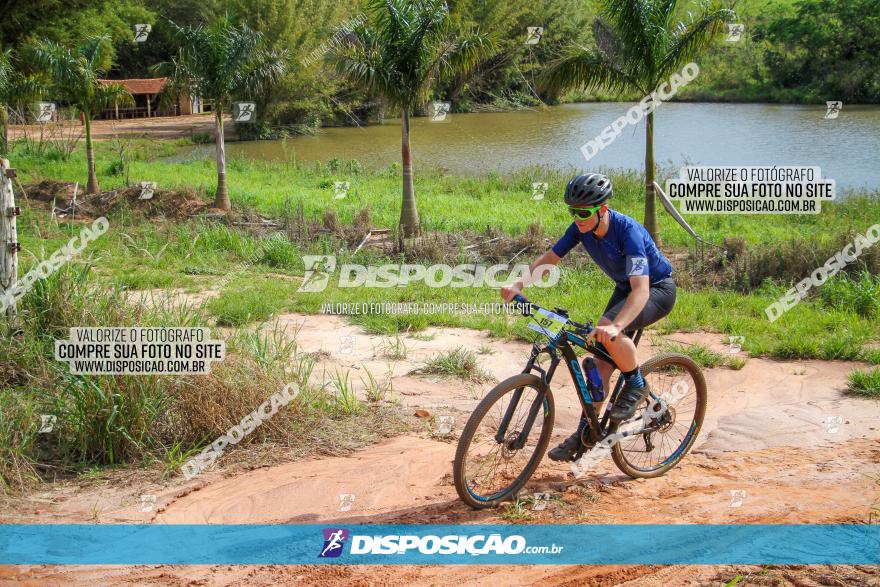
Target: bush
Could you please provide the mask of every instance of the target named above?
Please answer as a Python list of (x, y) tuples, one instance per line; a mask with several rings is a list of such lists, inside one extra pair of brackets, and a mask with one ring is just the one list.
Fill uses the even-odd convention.
[(873, 276), (865, 270), (855, 276), (849, 276), (845, 274), (829, 279), (818, 291), (819, 299), (823, 305), (830, 308), (856, 312), (861, 316), (868, 317), (880, 315), (880, 276)]

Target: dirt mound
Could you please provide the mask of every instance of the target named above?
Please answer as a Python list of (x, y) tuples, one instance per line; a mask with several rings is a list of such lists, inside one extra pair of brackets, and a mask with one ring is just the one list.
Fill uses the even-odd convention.
[[(70, 216), (86, 219), (104, 216), (124, 210), (140, 214), (148, 218), (164, 218), (183, 220), (197, 214), (223, 212), (213, 208), (210, 202), (204, 200), (194, 189), (155, 189), (150, 199), (142, 199), (142, 190), (140, 186), (121, 188), (94, 194), (83, 193), (81, 184), (78, 189), (76, 184), (50, 180), (45, 180), (38, 183), (23, 186), (28, 200), (49, 210), (54, 206), (58, 216), (63, 218)], [(75, 191), (77, 200), (74, 205)]]

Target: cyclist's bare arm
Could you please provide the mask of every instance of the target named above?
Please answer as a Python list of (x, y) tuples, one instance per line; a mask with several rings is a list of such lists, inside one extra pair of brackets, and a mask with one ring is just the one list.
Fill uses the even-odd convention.
[(510, 286), (502, 287), (500, 291), (501, 295), (505, 302), (509, 302), (516, 295), (522, 292), (523, 288), (531, 283), (541, 280), (550, 270), (550, 266), (556, 266), (562, 259), (551, 250), (542, 255), (530, 265), (529, 278), (517, 282)]
[(629, 279), (631, 287), (631, 292), (627, 297), (623, 307), (616, 317), (613, 323), (616, 326), (622, 331), (639, 315), (644, 308), (649, 298), (650, 292), (650, 278), (647, 276), (634, 276)]

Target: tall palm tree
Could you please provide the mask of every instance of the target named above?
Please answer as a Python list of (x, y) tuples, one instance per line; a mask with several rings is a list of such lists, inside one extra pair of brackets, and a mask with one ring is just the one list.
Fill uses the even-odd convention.
[[(609, 24), (597, 19), (594, 29), (597, 47), (571, 46), (562, 56), (551, 63), (539, 78), (539, 88), (562, 91), (574, 88), (595, 89), (601, 88), (612, 91), (634, 91), (644, 96), (650, 95), (674, 73), (697, 57), (724, 23), (732, 21), (736, 14), (718, 2), (702, 5), (699, 14), (690, 16), (687, 21), (674, 22), (674, 15), (679, 4), (678, 0), (608, 0), (604, 10)], [(657, 241), (660, 236), (656, 216), (655, 197), (653, 185), (655, 177), (654, 146), (654, 115), (651, 111), (646, 118), (645, 179), (646, 189), (644, 225)]]
[(410, 148), (410, 117), (412, 110), (428, 99), (437, 79), (467, 72), (495, 50), (496, 44), (492, 37), (471, 29), (456, 29), (452, 22), (445, 0), (367, 0), (366, 9), (369, 19), (343, 38), (330, 55), (339, 72), (352, 82), (370, 92), (378, 95), (400, 110), (401, 124), (403, 190), (400, 223), (404, 237), (418, 234), (419, 222), (413, 184), (412, 158)]
[(84, 114), (88, 170), (87, 193), (98, 193), (99, 186), (95, 170), (94, 154), (91, 135), (91, 120), (94, 114), (110, 108), (115, 103), (123, 105), (133, 104), (133, 99), (121, 83), (103, 83), (98, 79), (112, 68), (113, 49), (110, 35), (105, 34), (88, 37), (73, 49), (68, 48), (51, 41), (45, 41), (33, 47), (32, 52), (35, 63), (46, 70), (60, 98), (69, 102)]
[(231, 207), (227, 186), (223, 114), (231, 109), (234, 100), (245, 97), (252, 97), (266, 90), (285, 70), (286, 52), (269, 51), (263, 48), (263, 35), (244, 24), (236, 25), (227, 13), (211, 26), (206, 27), (202, 25), (181, 27), (169, 22), (180, 45), (179, 56), (170, 63), (157, 66), (158, 71), (168, 71), (172, 78), (171, 82), (172, 88), (185, 91), (191, 96), (199, 96), (211, 103), (215, 121), (215, 140), (218, 177), (215, 206), (228, 211)]

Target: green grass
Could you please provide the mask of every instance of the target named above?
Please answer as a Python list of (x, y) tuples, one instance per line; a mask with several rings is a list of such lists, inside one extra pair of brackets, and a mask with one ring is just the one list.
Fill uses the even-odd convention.
[(848, 385), (847, 390), (849, 393), (865, 397), (880, 398), (880, 368), (874, 368), (865, 370), (854, 370), (848, 377)]
[(702, 368), (712, 368), (725, 364), (725, 358), (723, 354), (712, 351), (705, 346), (700, 344), (690, 344), (668, 343), (663, 346), (665, 351), (683, 354), (691, 358)]
[[(325, 291), (316, 293), (297, 292), (303, 270), (301, 255), (324, 250), (325, 244), (315, 242), (312, 249), (298, 249), (293, 267), (280, 268), (260, 261), (265, 240), (223, 226), (197, 223), (182, 225), (149, 223), (128, 216), (111, 218), (110, 231), (92, 243), (73, 263), (92, 260), (93, 271), (102, 283), (152, 288), (158, 282), (192, 291), (222, 287), (219, 296), (208, 303), (208, 311), (220, 324), (239, 325), (269, 320), (280, 312), (317, 313), (325, 302), (360, 302), (479, 303), (500, 301), (498, 292), (489, 288), (430, 288), (419, 282), (393, 288), (340, 288), (333, 278)], [(764, 309), (786, 291), (787, 286), (768, 283), (745, 294), (727, 290), (679, 288), (675, 309), (656, 326), (662, 334), (678, 331), (707, 331), (745, 336), (744, 350), (751, 355), (787, 359), (813, 358), (863, 360), (880, 365), (880, 350), (865, 345), (880, 338), (880, 321), (853, 303), (829, 303), (823, 287), (856, 287), (857, 280), (843, 280), (838, 284), (830, 281), (775, 322), (767, 321)], [(419, 341), (430, 338), (419, 331), (430, 326), (468, 327), (483, 330), (496, 337), (532, 340), (535, 334), (525, 327), (527, 320), (494, 315), (422, 313), (353, 316), (352, 321), (369, 331), (396, 339), (402, 333)], [(577, 251), (562, 266), (561, 281), (551, 289), (527, 288), (526, 294), (540, 305), (566, 307), (576, 320), (597, 320), (612, 290), (612, 283)], [(79, 226), (50, 224), (43, 215), (27, 209), (19, 220), (19, 237), (23, 244), (20, 274), (24, 274), (36, 261), (46, 258), (79, 231)], [(337, 256), (338, 263), (378, 264), (389, 261), (364, 250), (353, 256), (348, 250)], [(153, 258), (164, 249), (159, 262)]]
[(398, 334), (396, 336), (387, 338), (380, 346), (380, 350), (383, 356), (393, 360), (404, 360), (408, 355), (409, 350), (402, 336)]
[(284, 300), (291, 286), (265, 278), (247, 285), (234, 283), (223, 290), (221, 294), (208, 303), (208, 311), (216, 317), (218, 326), (239, 326), (254, 322), (264, 322), (277, 313), (284, 305)]
[(481, 369), (473, 352), (460, 347), (449, 351), (440, 353), (426, 361), (424, 366), (417, 371), (421, 373), (449, 377), (454, 377), (479, 383), (487, 381), (492, 378)]
[[(570, 174), (540, 167), (503, 176), (493, 173), (467, 177), (453, 176), (423, 168), (414, 176), (420, 216), (425, 230), (458, 233), (465, 231), (483, 232), (488, 225), (510, 235), (523, 234), (536, 219), (549, 235), (561, 234), (571, 221), (560, 200)], [(400, 211), (400, 174), (396, 169), (368, 171), (357, 165), (306, 164), (247, 160), (230, 160), (227, 170), (230, 196), (234, 205), (248, 206), (267, 214), (280, 217), (292, 202), (302, 201), (305, 218), (318, 220), (331, 208), (343, 224), (349, 225), (360, 210), (368, 206), (373, 210), (373, 224), (378, 227), (395, 227)], [(865, 229), (865, 218), (880, 217), (880, 199), (863, 197), (847, 203), (825, 203), (821, 215), (777, 215), (764, 222), (755, 222), (752, 217), (733, 215), (697, 215), (688, 217), (689, 224), (708, 241), (718, 242), (732, 235), (745, 239), (747, 243), (774, 243), (806, 234), (827, 238), (851, 228)], [(156, 160), (156, 156), (181, 148), (158, 141), (140, 141), (134, 151), (131, 166), (132, 181), (155, 180), (160, 188), (195, 188), (207, 196), (216, 188), (216, 169), (213, 161), (175, 162)], [(84, 151), (78, 148), (69, 161), (52, 161), (13, 151), (10, 157), (24, 183), (48, 178), (84, 182), (86, 166)], [(644, 192), (643, 181), (635, 172), (613, 173), (615, 189), (614, 208), (637, 218), (642, 217)], [(667, 214), (661, 213), (658, 218), (666, 245), (689, 246), (693, 241)], [(333, 184), (335, 180), (351, 182), (351, 190), (347, 199), (333, 200)], [(531, 182), (548, 181), (549, 189), (544, 200), (531, 201)], [(114, 158), (108, 146), (98, 142), (95, 154), (99, 162)], [(120, 187), (124, 180), (120, 177), (100, 177), (102, 189)], [(277, 262), (291, 262), (290, 255), (279, 252)], [(154, 144), (160, 142), (162, 153)]]
[[(355, 255), (328, 237), (298, 245), (283, 239), (265, 240), (222, 225), (196, 222), (185, 224), (146, 222), (130, 214), (112, 216), (110, 230), (87, 248), (76, 262), (90, 259), (101, 282), (134, 289), (183, 287), (187, 292), (221, 287), (220, 295), (208, 304), (210, 315), (222, 325), (244, 325), (267, 320), (281, 312), (317, 313), (324, 302), (368, 302), (479, 303), (500, 301), (496, 291), (489, 288), (427, 288), (422, 282), (388, 289), (339, 288), (334, 279), (323, 293), (297, 292), (304, 254), (337, 254), (338, 263), (378, 264), (397, 261), (364, 248)], [(878, 275), (836, 276), (775, 322), (768, 322), (763, 311), (792, 285), (767, 281), (744, 292), (680, 286), (676, 306), (657, 326), (661, 333), (698, 330), (746, 336), (745, 350), (751, 355), (788, 359), (858, 359), (880, 365), (880, 350), (866, 345), (880, 339), (876, 308)], [(250, 186), (261, 195), (256, 204), (268, 212), (292, 194), (301, 199), (306, 216), (320, 217), (329, 205), (344, 224), (367, 205), (372, 206), (376, 227), (395, 223), (399, 198), (399, 177), (394, 173), (363, 171), (356, 166), (328, 165), (296, 166), (281, 163), (239, 162), (229, 172), (233, 195), (238, 186)], [(426, 226), (453, 231), (469, 228), (482, 231), (489, 225), (514, 236), (538, 216), (547, 235), (558, 234), (569, 220), (552, 195), (536, 203), (529, 199), (531, 175), (526, 171), (509, 176), (455, 177), (426, 173), (417, 175), (419, 200)], [(737, 233), (755, 250), (761, 241), (777, 247), (814, 232), (831, 247), (847, 231), (864, 232), (867, 218), (880, 217), (880, 199), (864, 197), (846, 200), (829, 207), (819, 216), (778, 215), (761, 222), (734, 215), (689, 217), (701, 233), (719, 238)], [(613, 286), (578, 249), (565, 259), (561, 281), (551, 289), (528, 288), (526, 294), (541, 305), (566, 307), (576, 320), (598, 319)], [(496, 315), (422, 314), (356, 315), (351, 320), (371, 333), (394, 337), (402, 333), (420, 340), (427, 338), (417, 331), (433, 325), (482, 329), (495, 337), (531, 340), (535, 334), (524, 326), (526, 321)], [(50, 223), (44, 214), (24, 207), (18, 225), (23, 249), (20, 259), (22, 274), (77, 234), (80, 226)], [(211, 165), (157, 162), (149, 159), (151, 146), (146, 145), (137, 161), (167, 176), (170, 184), (211, 190), (215, 177)], [(78, 179), (85, 161), (45, 161), (19, 156), (14, 163), (25, 181), (39, 176)], [(615, 203), (640, 218), (640, 180), (635, 174), (616, 175)], [(341, 171), (353, 174), (362, 187), (359, 199), (332, 201), (321, 186)], [(668, 215), (660, 214), (666, 244), (687, 243), (683, 231), (668, 224)], [(557, 176), (559, 190), (565, 177)]]
[[(159, 301), (149, 305), (132, 302), (123, 291), (109, 287), (89, 263), (79, 258), (35, 286), (18, 304), (23, 333), (20, 337), (0, 337), (0, 476), (0, 493), (14, 492), (38, 482), (44, 470), (54, 477), (133, 464), (161, 467), (163, 477), (176, 473), (186, 458), (222, 434), (290, 381), (302, 390), (295, 400), (254, 431), (247, 442), (277, 442), (301, 456), (318, 447), (343, 453), (405, 428), (397, 410), (381, 404), (368, 411), (361, 409), (349, 383), (343, 393), (331, 394), (325, 385), (310, 382), (315, 359), (299, 351), (295, 341), (278, 327), (264, 331), (240, 330), (230, 335), (226, 361), (213, 365), (210, 374), (195, 376), (82, 376), (70, 374), (66, 365), (54, 360), (54, 340), (66, 338), (71, 326), (209, 326), (211, 316), (202, 308)], [(52, 433), (38, 433), (43, 413), (58, 417)], [(0, 330), (8, 326), (0, 318)]]
[(511, 523), (519, 523), (525, 521), (533, 520), (532, 510), (529, 506), (534, 504), (534, 498), (530, 496), (522, 497), (518, 497), (514, 500), (510, 502), (505, 502), (502, 507), (501, 517)]

